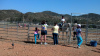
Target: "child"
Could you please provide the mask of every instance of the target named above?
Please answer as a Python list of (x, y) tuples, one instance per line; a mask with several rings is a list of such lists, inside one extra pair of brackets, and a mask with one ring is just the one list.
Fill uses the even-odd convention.
[(41, 43), (42, 45), (43, 37), (44, 35), (44, 40), (45, 44), (44, 42), (45, 46), (47, 44), (46, 41), (47, 29), (47, 25), (45, 21), (45, 20), (42, 21), (41, 30)]
[(75, 23), (73, 29), (73, 40), (77, 39), (76, 38), (76, 35), (77, 23)]
[(53, 29), (52, 27), (53, 33), (52, 32), (53, 35), (54, 45), (58, 44), (58, 39), (57, 35), (58, 37), (59, 25), (58, 27), (57, 23), (54, 23)]
[(64, 16), (63, 15), (61, 21), (62, 27), (65, 22)]
[(34, 34), (35, 40), (35, 45), (37, 43), (36, 39), (37, 35), (39, 40), (40, 38), (38, 31), (39, 31), (39, 30), (36, 26)]
[(82, 35), (81, 30), (81, 25), (79, 24), (78, 23), (76, 31), (77, 35), (76, 34), (77, 40), (77, 46), (78, 44), (77, 48), (80, 48), (80, 44), (81, 45), (83, 41), (81, 35)]

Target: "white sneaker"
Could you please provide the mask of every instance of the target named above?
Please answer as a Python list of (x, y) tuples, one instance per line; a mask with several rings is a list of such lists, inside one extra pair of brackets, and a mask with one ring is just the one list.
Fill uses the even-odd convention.
[(77, 46), (77, 48), (82, 48), (78, 46)]
[(44, 44), (47, 45), (46, 41)]

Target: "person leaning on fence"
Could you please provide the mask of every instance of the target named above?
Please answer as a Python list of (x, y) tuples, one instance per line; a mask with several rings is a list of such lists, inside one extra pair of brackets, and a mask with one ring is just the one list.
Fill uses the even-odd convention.
[(76, 38), (76, 35), (77, 23), (75, 23), (73, 27), (73, 40), (77, 39)]
[(59, 27), (56, 22), (55, 24), (54, 22), (54, 25), (52, 29), (53, 31), (52, 36), (53, 34), (54, 45), (58, 44), (58, 36), (57, 38), (58, 35)]
[(44, 40), (45, 44), (44, 42), (45, 46), (47, 44), (46, 41), (47, 30), (47, 26), (48, 26), (45, 21), (44, 19), (41, 24), (42, 24), (41, 27), (41, 43), (42, 45), (43, 37), (44, 35)]
[(77, 48), (80, 48), (80, 44), (81, 45), (83, 41), (81, 35), (82, 35), (81, 30), (81, 25), (79, 24), (78, 23), (76, 31), (77, 35), (76, 34), (77, 40), (77, 46), (78, 44)]
[(37, 40), (37, 35), (39, 40), (40, 38), (38, 31), (39, 31), (39, 30), (36, 26), (34, 34), (35, 39), (34, 37), (35, 43), (36, 45), (37, 41), (36, 38)]

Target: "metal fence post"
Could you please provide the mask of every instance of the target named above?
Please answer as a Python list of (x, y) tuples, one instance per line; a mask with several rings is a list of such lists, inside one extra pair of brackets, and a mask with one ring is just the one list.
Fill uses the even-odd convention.
[(9, 36), (8, 34), (8, 30), (9, 26), (8, 28), (8, 22), (7, 24), (7, 38)]
[(87, 45), (87, 41), (88, 33), (88, 14), (87, 16), (87, 22), (86, 27), (86, 31), (85, 31), (86, 33), (85, 36), (86, 34), (85, 39)]
[(18, 34), (18, 29), (19, 25), (18, 27), (18, 21), (17, 23), (17, 37), (19, 37)]
[(29, 29), (30, 25), (29, 23), (28, 28), (28, 36), (27, 41), (29, 41), (29, 36), (30, 38), (29, 33), (30, 27)]
[(69, 28), (70, 32), (70, 34), (68, 42), (70, 45), (71, 41), (71, 37), (72, 33), (71, 35), (72, 29), (72, 12), (71, 15), (71, 24)]

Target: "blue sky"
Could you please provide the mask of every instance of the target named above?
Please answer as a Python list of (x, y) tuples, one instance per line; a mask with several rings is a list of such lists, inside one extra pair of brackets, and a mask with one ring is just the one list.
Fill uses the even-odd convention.
[(85, 14), (89, 13), (93, 13), (100, 14), (100, 0), (0, 0), (0, 10), (4, 10), (2, 9), (6, 10), (11, 9), (17, 10), (23, 13), (30, 12), (35, 12), (50, 11), (55, 12), (60, 14), (64, 14), (79, 13), (87, 13)]

